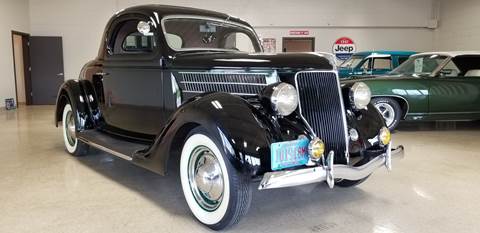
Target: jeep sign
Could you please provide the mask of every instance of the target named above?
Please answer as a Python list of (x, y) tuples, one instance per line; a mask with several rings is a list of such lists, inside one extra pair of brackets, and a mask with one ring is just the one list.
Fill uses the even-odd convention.
[(342, 37), (338, 39), (337, 39), (334, 44), (332, 49), (332, 53), (340, 60), (345, 60), (349, 59), (356, 50), (355, 44), (354, 44), (353, 40), (347, 37)]

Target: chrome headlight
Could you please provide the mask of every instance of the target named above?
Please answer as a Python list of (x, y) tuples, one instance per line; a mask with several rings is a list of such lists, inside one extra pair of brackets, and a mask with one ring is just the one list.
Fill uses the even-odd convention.
[(350, 93), (350, 98), (352, 106), (356, 109), (365, 109), (370, 102), (371, 100), (371, 93), (370, 89), (365, 83), (361, 82), (356, 82), (352, 87)]
[(270, 95), (270, 100), (273, 111), (279, 115), (286, 116), (290, 115), (294, 111), (295, 111), (298, 106), (298, 95), (296, 90), (294, 86), (290, 85), (291, 84), (281, 82), (273, 87), (271, 97)]

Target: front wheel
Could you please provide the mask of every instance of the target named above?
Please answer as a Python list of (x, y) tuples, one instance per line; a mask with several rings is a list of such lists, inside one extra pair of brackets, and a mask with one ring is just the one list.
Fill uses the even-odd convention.
[(194, 216), (202, 223), (212, 229), (217, 230), (223, 229), (237, 222), (248, 210), (251, 200), (252, 195), (248, 178), (235, 170), (227, 159), (224, 150), (219, 149), (222, 144), (209, 135), (203, 128), (195, 128), (187, 137), (182, 150), (180, 162), (180, 175), (183, 192), (187, 203)]
[(62, 120), (62, 125), (63, 137), (66, 150), (71, 154), (75, 156), (80, 156), (84, 155), (88, 152), (89, 146), (83, 142), (79, 140), (76, 136), (76, 121), (74, 112), (70, 104), (68, 102), (64, 107), (63, 111)]
[(391, 98), (387, 98), (381, 97), (383, 98), (378, 98), (372, 99), (372, 103), (375, 107), (380, 113), (384, 119), (386, 125), (390, 131), (392, 131), (397, 127), (400, 122), (402, 116), (402, 112), (403, 112), (401, 107), (397, 101)]

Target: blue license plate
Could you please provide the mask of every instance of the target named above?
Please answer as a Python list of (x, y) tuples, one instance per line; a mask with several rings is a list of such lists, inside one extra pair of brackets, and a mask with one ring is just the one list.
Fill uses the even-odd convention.
[(309, 158), (308, 155), (308, 149), (309, 139), (300, 139), (298, 140), (288, 141), (273, 143), (271, 145), (271, 170), (277, 170), (306, 164)]

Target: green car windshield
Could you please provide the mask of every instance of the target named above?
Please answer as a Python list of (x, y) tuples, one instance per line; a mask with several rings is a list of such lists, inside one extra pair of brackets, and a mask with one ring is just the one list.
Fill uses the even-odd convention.
[(422, 56), (415, 56), (411, 57), (397, 68), (393, 70), (390, 74), (397, 74), (418, 75), (429, 75), (439, 67), (447, 58), (447, 56), (435, 55), (424, 55)]
[(347, 60), (340, 65), (339, 67), (344, 68), (353, 68), (357, 67), (357, 66), (364, 58), (364, 56), (353, 56)]

